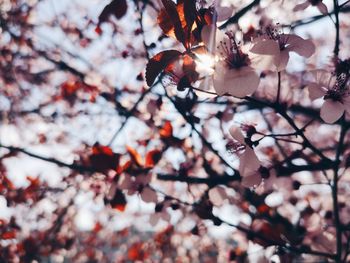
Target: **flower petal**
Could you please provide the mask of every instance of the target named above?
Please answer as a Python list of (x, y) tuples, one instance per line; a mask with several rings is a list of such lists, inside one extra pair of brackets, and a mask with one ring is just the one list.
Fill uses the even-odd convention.
[(278, 43), (276, 41), (268, 39), (264, 40), (258, 40), (250, 50), (250, 52), (257, 54), (266, 55), (279, 56), (280, 50)]
[(274, 70), (276, 69), (275, 62), (275, 56), (269, 55), (265, 55), (257, 54), (250, 52), (248, 54), (251, 64), (250, 66), (258, 70)]
[(347, 97), (343, 99), (343, 103), (345, 110), (349, 115), (350, 113), (350, 97)]
[(233, 12), (233, 8), (232, 6), (228, 7), (227, 6), (223, 7), (222, 6), (218, 6), (217, 8), (216, 6), (217, 17), (217, 21), (224, 21), (230, 18)]
[(320, 12), (325, 15), (329, 14), (328, 13), (328, 9), (326, 5), (322, 2), (321, 2), (317, 4), (317, 7)]
[(300, 11), (306, 9), (309, 5), (310, 7), (310, 2), (308, 1), (304, 1), (306, 2), (296, 5), (293, 9), (293, 11)]
[(222, 206), (224, 202), (224, 200), (228, 199), (228, 197), (226, 193), (225, 188), (221, 187), (222, 186), (217, 186), (217, 187), (210, 189), (209, 194), (208, 192), (209, 200), (216, 206)]
[(240, 128), (237, 126), (234, 125), (230, 127), (229, 132), (232, 137), (240, 143), (243, 144), (245, 144), (245, 139), (242, 133)]
[(260, 162), (255, 153), (253, 149), (248, 146), (247, 146), (244, 152), (240, 157), (240, 160), (239, 171), (242, 177), (243, 177), (249, 174), (254, 171), (258, 171), (257, 170), (260, 166)]
[(259, 77), (252, 67), (244, 67), (240, 69), (227, 69), (227, 67), (222, 65), (215, 68), (214, 77), (214, 88), (219, 95), (223, 95), (223, 94), (227, 93), (236, 97), (240, 97), (241, 98), (251, 94), (256, 90), (258, 86), (260, 81)]
[(227, 34), (220, 30), (216, 30), (216, 54), (226, 54), (227, 52), (227, 47), (229, 47), (232, 45), (231, 40), (228, 36)]
[(315, 79), (316, 83), (323, 87), (328, 88), (334, 86), (336, 79), (331, 72), (324, 70), (318, 69), (320, 70), (315, 70), (311, 71), (311, 73)]
[(285, 70), (287, 66), (289, 59), (289, 52), (286, 50), (282, 50), (278, 59), (276, 56), (275, 63), (278, 72)]
[(320, 115), (323, 120), (327, 123), (329, 123), (331, 124), (335, 122), (343, 115), (344, 111), (344, 105), (338, 101), (335, 101), (330, 99), (326, 99), (324, 103), (321, 108)]
[(315, 46), (313, 42), (311, 40), (307, 39), (306, 40), (296, 35), (288, 34), (283, 34), (281, 35), (282, 41), (288, 45), (286, 49), (286, 50), (295, 52), (301, 56), (308, 58), (309, 57), (313, 55), (315, 51)]
[(211, 87), (213, 87), (213, 78), (210, 76), (206, 77), (200, 82), (200, 83), (198, 87), (201, 90), (207, 91), (210, 90)]
[(157, 193), (156, 195), (155, 191), (151, 190), (149, 187), (145, 187), (142, 191), (141, 194), (141, 198), (144, 202), (151, 203), (151, 202), (156, 203), (157, 201)]
[(248, 173), (243, 177), (241, 182), (243, 186), (248, 187), (253, 187), (259, 185), (262, 180), (261, 176), (260, 175), (257, 171), (253, 171)]
[(204, 44), (207, 48), (209, 52), (214, 52), (216, 47), (216, 35), (217, 27), (214, 25), (205, 25), (202, 29), (201, 33), (201, 37)]
[(326, 91), (319, 85), (315, 83), (311, 83), (306, 87), (308, 88), (309, 96), (311, 100), (315, 100), (324, 96)]

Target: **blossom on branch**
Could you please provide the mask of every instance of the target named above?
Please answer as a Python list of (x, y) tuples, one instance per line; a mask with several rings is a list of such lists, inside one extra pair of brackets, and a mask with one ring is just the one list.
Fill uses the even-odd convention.
[(306, 1), (300, 4), (296, 5), (293, 9), (293, 11), (299, 11), (304, 10), (308, 7), (310, 6), (314, 6), (318, 8), (319, 11), (323, 14), (327, 15), (328, 13), (328, 9), (326, 5), (321, 1), (323, 0), (306, 0)]
[(289, 34), (285, 34), (281, 32), (277, 29), (272, 27), (267, 27), (265, 33), (254, 41), (255, 43), (250, 50), (250, 52), (260, 55), (265, 55), (273, 58), (274, 66), (278, 72), (285, 70), (287, 66), (289, 59), (289, 53), (294, 52), (303, 57), (308, 58), (314, 54), (315, 50), (315, 46), (311, 40), (304, 39), (296, 35)]
[(259, 77), (252, 65), (248, 52), (244, 51), (244, 47), (240, 45), (240, 43), (236, 41), (234, 34), (230, 32), (223, 33), (214, 26), (205, 26), (202, 31), (202, 38), (208, 50), (215, 56), (216, 62), (212, 80), (214, 89), (218, 95), (230, 94), (230, 95), (241, 98), (254, 93), (258, 86), (260, 81)]
[(141, 198), (144, 202), (153, 202), (153, 203), (157, 202), (157, 195), (154, 190), (151, 189), (148, 185), (150, 182), (152, 177), (151, 174), (144, 175), (132, 176), (125, 174), (124, 177), (119, 186), (120, 189), (125, 190), (126, 190), (129, 195), (132, 195), (136, 193), (139, 193)]
[(324, 70), (318, 70), (313, 72), (313, 76), (315, 81), (308, 84), (308, 88), (310, 99), (313, 100), (323, 97), (324, 102), (321, 108), (320, 115), (323, 120), (327, 123), (333, 123), (340, 119), (344, 112), (350, 113), (350, 104), (349, 77), (347, 74), (342, 73), (337, 77), (330, 73)]
[(261, 166), (260, 162), (253, 149), (253, 144), (249, 138), (245, 138), (240, 128), (236, 126), (232, 126), (229, 130), (230, 134), (237, 143), (233, 143), (230, 147), (230, 151), (239, 155), (240, 162), (239, 167), (239, 172), (242, 177), (242, 184), (247, 187), (251, 187), (260, 183), (261, 177), (258, 170)]

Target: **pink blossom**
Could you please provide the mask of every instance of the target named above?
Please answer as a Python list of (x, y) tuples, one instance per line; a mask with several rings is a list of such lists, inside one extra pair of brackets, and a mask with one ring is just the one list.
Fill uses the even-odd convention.
[(310, 99), (313, 100), (323, 97), (324, 102), (321, 108), (320, 115), (323, 120), (327, 123), (333, 123), (340, 119), (344, 112), (345, 111), (350, 113), (350, 94), (348, 81), (350, 77), (345, 74), (342, 74), (337, 77), (326, 71), (322, 70), (318, 70), (313, 72), (313, 74), (315, 81), (308, 84), (308, 88)]
[(328, 14), (328, 9), (326, 5), (321, 1), (323, 0), (308, 0), (304, 2), (295, 6), (293, 10), (294, 11), (299, 11), (304, 10), (311, 5), (317, 7), (319, 11), (323, 14)]
[(157, 202), (157, 195), (154, 190), (148, 187), (148, 184), (151, 180), (151, 174), (147, 175), (143, 175), (133, 176), (125, 175), (119, 187), (120, 189), (127, 190), (128, 194), (131, 195), (137, 192), (139, 193), (141, 198), (144, 202), (149, 202), (147, 203), (153, 202), (153, 203)]
[(240, 128), (236, 126), (232, 126), (229, 130), (231, 136), (238, 142), (232, 150), (236, 152), (239, 156), (240, 161), (239, 168), (240, 175), (242, 176), (242, 184), (247, 187), (251, 187), (260, 183), (261, 179), (260, 173), (257, 171), (260, 167), (260, 162), (253, 149), (251, 145), (248, 145), (242, 133)]
[(285, 34), (276, 29), (277, 28), (268, 27), (263, 35), (256, 39), (255, 38), (255, 43), (250, 50), (250, 52), (260, 55), (264, 55), (268, 57), (272, 57), (274, 66), (276, 67), (277, 71), (281, 71), (285, 69), (288, 63), (289, 59), (289, 53), (294, 52), (303, 57), (309, 58), (315, 51), (315, 46), (311, 40), (306, 40), (296, 35), (289, 34)]
[(216, 5), (215, 8), (215, 10), (217, 14), (217, 21), (219, 22), (224, 21), (228, 19), (232, 16), (234, 9), (232, 6), (228, 6)]
[(228, 196), (224, 187), (220, 186), (217, 186), (209, 190), (208, 194), (209, 196), (209, 200), (216, 206), (221, 206), (225, 203), (223, 202), (228, 199)]
[(251, 62), (248, 53), (244, 52), (242, 47), (237, 42), (232, 32), (223, 33), (214, 26), (205, 26), (202, 31), (202, 39), (209, 51), (213, 53), (217, 61), (214, 67), (214, 71), (212, 79), (214, 89), (218, 95), (229, 94), (233, 96), (242, 98), (255, 92), (260, 82), (260, 78), (251, 65)]

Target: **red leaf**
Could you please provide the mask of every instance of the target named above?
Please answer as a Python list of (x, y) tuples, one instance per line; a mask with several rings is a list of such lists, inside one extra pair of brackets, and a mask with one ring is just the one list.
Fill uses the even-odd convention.
[(65, 82), (61, 84), (61, 98), (67, 100), (70, 104), (74, 104), (75, 101), (78, 97), (78, 92), (80, 91), (92, 94), (92, 95), (98, 91), (98, 87), (86, 84), (86, 83), (79, 81), (74, 81), (70, 80)]
[(186, 36), (187, 42), (188, 44), (191, 40), (191, 33), (193, 25), (197, 16), (196, 1), (194, 0), (185, 0), (187, 1), (183, 1), (183, 6), (184, 14), (186, 22), (186, 26), (187, 30), (186, 31)]
[(132, 159), (132, 161), (136, 163), (138, 166), (142, 167), (143, 165), (143, 161), (141, 156), (134, 148), (127, 146), (127, 150), (129, 154)]
[(116, 189), (116, 191), (113, 197), (110, 201), (110, 203), (111, 207), (122, 212), (125, 211), (126, 206), (127, 204), (126, 199), (122, 191), (118, 189)]
[(117, 168), (117, 174), (120, 174), (127, 170), (132, 164), (132, 163), (130, 160), (128, 161), (124, 164), (122, 165)]
[(179, 57), (182, 53), (176, 50), (167, 50), (159, 53), (153, 57), (151, 58), (146, 67), (146, 81), (148, 86), (152, 86), (157, 76), (173, 61)]
[(134, 261), (143, 261), (149, 256), (147, 252), (144, 248), (143, 245), (143, 243), (139, 242), (135, 243), (128, 249), (128, 259)]
[(89, 158), (91, 166), (98, 171), (103, 173), (109, 170), (116, 170), (119, 164), (119, 154), (114, 153), (110, 147), (97, 144), (95, 144), (92, 148), (92, 154)]
[(96, 26), (94, 31), (99, 35), (101, 35), (103, 32), (100, 26)]
[(270, 207), (265, 204), (262, 204), (257, 207), (257, 211), (261, 214), (265, 214), (269, 212), (270, 211)]
[(163, 5), (166, 13), (170, 19), (174, 27), (174, 32), (177, 39), (180, 42), (186, 47), (186, 42), (185, 33), (183, 29), (183, 26), (180, 19), (179, 14), (179, 10), (178, 10), (176, 5), (173, 1), (169, 0), (162, 0)]
[(98, 25), (109, 20), (110, 15), (113, 15), (118, 19), (122, 18), (126, 13), (127, 11), (127, 4), (126, 0), (114, 0), (104, 8), (98, 18)]
[(172, 235), (173, 235), (174, 231), (174, 227), (171, 225), (170, 225), (167, 227), (162, 231), (156, 234), (154, 238), (156, 245), (160, 248), (161, 248), (165, 245), (166, 245), (170, 244)]
[(158, 162), (161, 159), (162, 153), (160, 150), (157, 149), (149, 151), (146, 155), (145, 162), (145, 168), (153, 168)]
[(1, 239), (7, 240), (8, 239), (14, 239), (16, 237), (16, 233), (13, 229), (12, 231), (8, 231), (1, 234)]
[(94, 227), (92, 231), (96, 234), (96, 233), (100, 232), (103, 228), (103, 225), (99, 222), (97, 222)]
[(170, 121), (166, 121), (162, 128), (160, 129), (159, 133), (162, 139), (163, 138), (168, 138), (172, 137), (173, 133), (173, 129), (172, 125)]
[(94, 155), (101, 154), (111, 156), (114, 154), (111, 148), (110, 147), (97, 144), (95, 144), (92, 149), (92, 151)]
[(285, 241), (283, 240), (284, 228), (280, 225), (273, 225), (268, 222), (264, 220), (255, 220), (252, 225), (252, 230), (262, 236), (267, 238), (270, 242), (267, 241), (259, 238), (258, 237), (253, 239), (253, 241), (260, 245), (264, 247), (270, 246), (272, 241), (275, 244), (285, 244)]
[(66, 100), (72, 104), (74, 103), (77, 97), (76, 96), (77, 91), (80, 89), (80, 86), (78, 82), (74, 81), (66, 81), (68, 82), (64, 82), (61, 86), (61, 97)]

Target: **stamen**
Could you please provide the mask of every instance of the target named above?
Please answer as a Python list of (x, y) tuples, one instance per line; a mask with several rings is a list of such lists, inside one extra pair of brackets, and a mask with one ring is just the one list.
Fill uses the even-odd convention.
[(218, 48), (222, 50), (220, 53), (227, 65), (230, 69), (238, 69), (249, 64), (249, 60), (248, 55), (244, 54), (241, 50), (239, 44), (241, 43), (236, 41), (233, 32), (226, 32), (226, 34), (229, 40), (228, 43), (225, 41), (220, 41)]
[(288, 42), (288, 38), (287, 37), (283, 38), (281, 36), (283, 33), (283, 31), (271, 26), (268, 26), (266, 29), (266, 34), (270, 39), (278, 42), (280, 50), (284, 50), (286, 47)]
[(231, 154), (235, 154), (240, 152), (244, 150), (245, 150), (246, 147), (247, 146), (238, 142), (230, 141), (226, 146), (227, 151)]
[(340, 101), (340, 102), (345, 98), (349, 96), (350, 96), (349, 85), (347, 85), (349, 78), (347, 75), (348, 74), (341, 73), (337, 78), (335, 83), (333, 87), (327, 91), (325, 97), (324, 95), (324, 99), (331, 99), (335, 101)]

